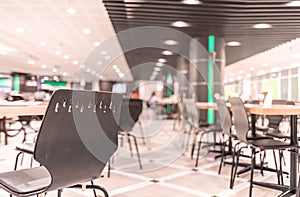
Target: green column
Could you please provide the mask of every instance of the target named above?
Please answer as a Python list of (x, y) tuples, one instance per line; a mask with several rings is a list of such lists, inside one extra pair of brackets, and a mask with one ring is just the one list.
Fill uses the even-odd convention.
[(17, 76), (16, 74), (13, 78), (13, 90), (19, 92), (20, 90), (20, 82), (18, 74)]
[[(210, 56), (208, 60), (208, 79), (207, 83), (208, 89), (208, 103), (212, 103), (214, 102), (213, 95), (213, 61), (211, 56)], [(212, 35), (211, 34), (208, 38), (208, 52), (211, 54), (215, 51), (215, 37)], [(213, 124), (214, 122), (214, 110), (210, 109), (209, 108), (207, 115), (207, 120), (208, 124)]]

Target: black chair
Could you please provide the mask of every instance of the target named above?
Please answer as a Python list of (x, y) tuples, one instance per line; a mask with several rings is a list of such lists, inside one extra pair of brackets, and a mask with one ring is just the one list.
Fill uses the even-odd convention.
[[(267, 135), (278, 138), (286, 138), (290, 135), (284, 134), (279, 130), (279, 126), (282, 121), (284, 117), (283, 115), (267, 115), (266, 117), (269, 121), (269, 123), (267, 127), (260, 126), (256, 127), (257, 130), (261, 130), (262, 131)], [(272, 100), (272, 105), (286, 105), (287, 101), (285, 100)]]
[(139, 121), (139, 117), (142, 112), (143, 108), (143, 101), (139, 99), (125, 98), (124, 97), (122, 105), (120, 121), (119, 126), (119, 131), (120, 135), (125, 135), (127, 138), (131, 155), (132, 156), (133, 156), (131, 142), (130, 138), (132, 138), (133, 139), (137, 155), (140, 169), (142, 169), (142, 164), (140, 156), (139, 151), (137, 140), (135, 135), (131, 133), (132, 130), (136, 123), (138, 123), (140, 127), (141, 135), (142, 139), (143, 137), (143, 132), (141, 124)]
[[(280, 190), (284, 192), (289, 188), (283, 185), (283, 177), (281, 161), (280, 162), (279, 171), (278, 169), (274, 150), (284, 150), (288, 148), (292, 148), (292, 144), (271, 138), (256, 138), (258, 139), (253, 138), (249, 139), (248, 137), (249, 129), (249, 125), (248, 116), (245, 109), (243, 102), (240, 98), (231, 98), (229, 99), (231, 106), (232, 112), (234, 120), (234, 124), (237, 136), (240, 141), (250, 146), (252, 150), (251, 158), (251, 166), (250, 183), (249, 196), (252, 196), (252, 189), (253, 185), (256, 185), (274, 189)], [(256, 153), (258, 153), (257, 149), (262, 151), (269, 150), (273, 150), (274, 159), (278, 181), (278, 184), (274, 184), (262, 182), (257, 182), (253, 181), (253, 176), (254, 170), (257, 166), (255, 157)], [(237, 160), (235, 164), (238, 163), (238, 156), (240, 152), (243, 147), (237, 151)], [(235, 173), (237, 169), (237, 165), (235, 165)], [(257, 169), (263, 169), (262, 166)]]
[[(99, 177), (107, 162), (118, 147), (118, 140), (117, 133), (122, 99), (122, 95), (105, 92), (79, 91), (66, 90), (58, 90), (53, 95), (50, 101), (39, 132), (35, 146), (34, 153), (34, 158), (43, 166), (9, 172), (0, 173), (0, 186), (11, 194), (18, 196), (30, 196), (47, 192), (49, 191), (58, 190), (58, 196), (61, 197), (61, 190), (66, 187), (77, 188), (82, 188), (78, 184), (93, 180)], [(107, 197), (108, 195), (105, 189), (99, 186), (93, 185), (93, 181), (92, 184), (87, 186), (88, 189), (100, 189)]]

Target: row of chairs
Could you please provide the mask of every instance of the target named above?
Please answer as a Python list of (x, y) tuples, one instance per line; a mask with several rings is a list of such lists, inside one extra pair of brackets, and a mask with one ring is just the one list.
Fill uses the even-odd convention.
[[(197, 167), (201, 148), (203, 143), (210, 144), (215, 143), (216, 140), (205, 142), (202, 137), (211, 133), (218, 134), (222, 145), (221, 152), (221, 158), (218, 172), (220, 175), (223, 164), (228, 163), (232, 164), (230, 182), (230, 188), (233, 188), (236, 176), (247, 171), (250, 171), (250, 183), (249, 196), (252, 196), (252, 191), (253, 185), (257, 185), (265, 187), (280, 189), (283, 193), (288, 190), (288, 186), (285, 186), (283, 182), (283, 174), (288, 174), (282, 170), (283, 151), (291, 148), (295, 148), (293, 144), (290, 143), (286, 134), (281, 136), (278, 129), (279, 125), (283, 118), (283, 116), (268, 116), (269, 122), (269, 127), (265, 128), (260, 127), (261, 132), (252, 133), (248, 115), (245, 109), (244, 104), (240, 98), (231, 98), (229, 101), (231, 105), (231, 113), (229, 110), (224, 100), (216, 100), (219, 114), (216, 126), (207, 128), (199, 127), (199, 118), (197, 109), (194, 101), (187, 100), (185, 107), (186, 114), (182, 115), (186, 120), (193, 128), (189, 135), (193, 132), (194, 136), (192, 143), (191, 152), (192, 158), (195, 151), (195, 147), (198, 145), (197, 157), (195, 167)], [(254, 181), (253, 176), (255, 169), (259, 169), (262, 174), (264, 170), (274, 172), (277, 174), (277, 184), (265, 183)], [(265, 155), (267, 150), (273, 151), (275, 169), (271, 168), (265, 166)], [(243, 156), (251, 159), (251, 163), (241, 163), (239, 158)], [(232, 155), (232, 162), (224, 162), (226, 155)], [(251, 155), (244, 155), (242, 151), (246, 148), (250, 149)], [(258, 165), (256, 160), (256, 156), (259, 152), (260, 156), (260, 164)], [(280, 102), (274, 101), (273, 104), (291, 104), (293, 103)], [(244, 166), (242, 170), (238, 171), (238, 166)], [(279, 160), (276, 156), (276, 152), (278, 152)], [(200, 133), (200, 138), (198, 137)]]

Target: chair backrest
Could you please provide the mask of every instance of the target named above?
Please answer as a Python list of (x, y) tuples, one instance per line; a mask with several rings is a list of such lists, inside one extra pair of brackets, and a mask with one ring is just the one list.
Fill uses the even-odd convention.
[(185, 99), (184, 104), (185, 102), (186, 115), (188, 119), (187, 118), (187, 122), (193, 126), (194, 128), (198, 128), (199, 124), (199, 112), (196, 106), (196, 101), (195, 103), (194, 99)]
[[(275, 131), (279, 131), (279, 125), (281, 122), (283, 118), (283, 115), (268, 115), (266, 116), (269, 121), (269, 123), (268, 127), (274, 129)], [(286, 105), (286, 100), (272, 100), (272, 105)]]
[(36, 143), (34, 154), (34, 158), (42, 164), (50, 173), (52, 180), (50, 185), (48, 191), (60, 189), (78, 183), (86, 182), (95, 178), (99, 177), (108, 160), (118, 148), (117, 132), (121, 106), (122, 102), (122, 96), (118, 94), (114, 94), (107, 92), (81, 91), (68, 90), (58, 90), (52, 96), (45, 114)]
[(232, 122), (230, 113), (226, 104), (226, 101), (224, 100), (216, 99), (216, 102), (218, 107), (219, 119), (219, 123), (222, 129), (222, 131), (224, 134), (229, 135), (231, 134), (231, 130)]
[(246, 112), (243, 101), (238, 97), (234, 97), (236, 98), (230, 98), (229, 101), (231, 105), (231, 109), (233, 117), (233, 121), (236, 132), (237, 137), (240, 141), (245, 142), (247, 142), (247, 136), (249, 129), (249, 124), (247, 112)]
[(119, 126), (119, 130), (122, 131), (131, 131), (135, 124), (138, 120), (141, 113), (142, 113), (143, 107), (143, 101), (139, 99), (125, 98), (124, 98), (122, 103), (120, 121)]

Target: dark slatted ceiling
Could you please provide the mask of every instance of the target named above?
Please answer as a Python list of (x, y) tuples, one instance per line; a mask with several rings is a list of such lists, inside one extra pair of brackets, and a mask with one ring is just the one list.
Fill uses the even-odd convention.
[[(180, 28), (174, 28), (194, 37), (200, 37), (212, 35), (224, 37), (225, 41), (238, 41), (243, 44), (238, 47), (226, 47), (226, 64), (228, 65), (240, 60), (271, 48), (296, 38), (300, 36), (300, 7), (294, 7), (288, 6), (285, 4), (291, 1), (287, 0), (202, 0), (200, 5), (188, 5), (184, 4), (179, 0), (164, 1), (160, 0), (104, 0), (105, 5), (116, 32), (131, 28), (143, 26), (159, 26), (172, 28), (171, 23), (178, 20), (186, 21), (192, 25), (190, 27)], [(146, 50), (140, 49), (137, 55), (137, 51), (125, 53), (130, 67), (134, 66), (138, 63), (149, 61), (155, 61), (159, 58), (161, 50)], [(271, 24), (274, 28), (266, 29), (255, 29), (251, 27), (257, 23), (266, 23)], [(134, 35), (133, 37), (120, 39), (121, 46), (125, 43), (134, 42)], [(174, 58), (168, 57), (169, 65), (176, 64)], [(162, 43), (166, 36), (160, 37)]]

